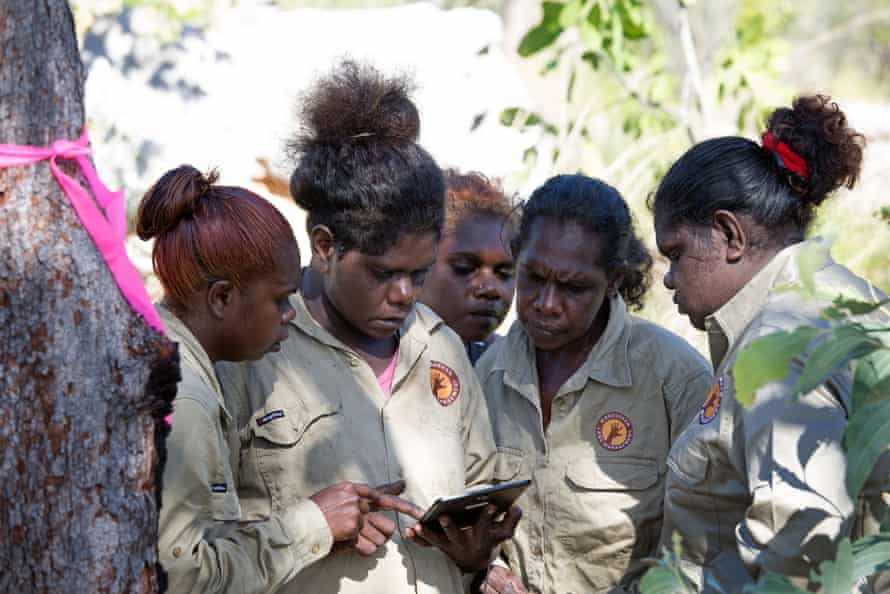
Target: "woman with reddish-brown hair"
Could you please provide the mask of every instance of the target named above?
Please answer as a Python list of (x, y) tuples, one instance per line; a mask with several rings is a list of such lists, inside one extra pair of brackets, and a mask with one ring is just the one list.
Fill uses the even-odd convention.
[(170, 592), (271, 592), (311, 563), (327, 555), (334, 541), (351, 541), (368, 555), (377, 548), (362, 535), (363, 517), (371, 506), (400, 509), (401, 501), (360, 484), (342, 483), (328, 487), (280, 514), (274, 514), (260, 521), (243, 522), (236, 484), (238, 437), (214, 372), (213, 362), (254, 360), (279, 347), (295, 314), (288, 299), (297, 291), (301, 257), (289, 222), (268, 202), (243, 188), (215, 185), (216, 174), (205, 176), (193, 167), (185, 165), (168, 172), (143, 196), (137, 216), (137, 232), (143, 240), (154, 238), (153, 265), (166, 293), (158, 308), (169, 338), (179, 343), (182, 379), (176, 397), (164, 468), (159, 526), (159, 556), (168, 576)]
[(492, 180), (477, 172), (464, 173), (451, 169), (444, 171), (446, 187), (444, 225), (436, 261), (427, 278), (420, 300), (436, 312), (464, 341), (470, 359), (473, 364), (493, 341), (495, 329), (501, 325), (512, 304), (515, 286), (514, 263), (510, 245), (516, 230), (518, 218), (513, 202), (505, 193), (498, 180)]

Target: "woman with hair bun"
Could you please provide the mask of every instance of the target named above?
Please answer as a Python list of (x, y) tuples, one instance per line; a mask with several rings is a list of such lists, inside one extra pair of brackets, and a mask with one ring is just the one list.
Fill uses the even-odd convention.
[(646, 558), (655, 556), (661, 525), (666, 456), (671, 445), (696, 414), (699, 394), (711, 384), (712, 376), (706, 361), (686, 341), (661, 327), (631, 315), (627, 309), (639, 309), (650, 282), (651, 257), (636, 234), (627, 204), (615, 187), (582, 175), (559, 175), (537, 188), (524, 206), (514, 248), (517, 264), (517, 320), (504, 338), (493, 345), (477, 363), (499, 451), (494, 477), (499, 480), (531, 478), (533, 484), (518, 502), (524, 515), (514, 537), (503, 547), (509, 568), (493, 568), (486, 593), (536, 592), (543, 594), (620, 591), (643, 573)]
[(445, 215), (444, 227), (436, 261), (424, 286), (421, 301), (435, 311), (463, 340), (472, 364), (478, 359), (493, 340), (493, 333), (505, 318), (512, 304), (515, 285), (514, 264), (510, 246), (516, 230), (517, 211), (497, 180), (490, 180), (481, 174), (473, 172), (461, 173), (453, 169), (444, 171), (446, 186)]
[[(658, 248), (671, 262), (664, 281), (680, 311), (698, 329), (706, 331), (717, 382), (700, 397), (701, 407), (697, 418), (674, 445), (669, 456), (663, 543), (668, 545), (674, 530), (682, 537), (683, 568), (704, 592), (736, 592), (768, 571), (784, 573), (803, 586), (819, 562), (832, 557), (839, 538), (878, 524), (868, 513), (854, 518), (855, 503), (847, 493), (844, 480), (846, 463), (841, 441), (850, 407), (852, 377), (848, 368), (831, 376), (823, 385), (800, 397), (792, 397), (793, 387), (808, 356), (794, 362), (786, 378), (757, 390), (752, 407), (745, 409), (736, 402), (733, 369), (738, 354), (760, 336), (805, 326), (826, 327), (821, 311), (831, 302), (819, 297), (806, 298), (793, 288), (804, 288), (799, 259), (804, 253), (815, 268), (813, 280), (822, 294), (854, 293), (866, 300), (879, 293), (869, 284), (829, 258), (825, 249), (803, 239), (818, 206), (842, 185), (852, 189), (859, 172), (865, 138), (849, 127), (843, 111), (825, 95), (802, 96), (771, 114), (761, 145), (740, 137), (715, 138), (695, 145), (673, 165), (659, 185), (652, 204)], [(862, 492), (876, 496), (888, 486), (887, 465)]]
[[(459, 338), (431, 310), (417, 302), (427, 274), (434, 263), (443, 223), (444, 188), (442, 173), (431, 156), (418, 144), (419, 114), (409, 97), (410, 85), (403, 77), (386, 77), (370, 67), (345, 61), (310, 90), (302, 102), (302, 127), (291, 145), (298, 162), (290, 181), (291, 195), (306, 211), (313, 260), (301, 279), (302, 294), (291, 300), (296, 312), (281, 350), (247, 366), (221, 366), (224, 392), (245, 414), (238, 424), (243, 427), (240, 472), (242, 504), (251, 516), (286, 511), (320, 486), (334, 480), (357, 480), (373, 484), (403, 481), (405, 498), (426, 509), (437, 497), (461, 493), (469, 486), (490, 480), (494, 445), (481, 389)], [(323, 594), (389, 594), (396, 592), (459, 594), (466, 579), (487, 566), (496, 545), (511, 534), (520, 514), (514, 507), (502, 520), (493, 519), (494, 506), (473, 527), (462, 531), (446, 520), (441, 534), (415, 525), (421, 510), (405, 515), (368, 514), (368, 522), (378, 531), (371, 539), (380, 548), (370, 557), (353, 550), (337, 551), (299, 574), (285, 586), (284, 592)]]
[(167, 573), (169, 593), (268, 593), (329, 551), (333, 541), (350, 541), (358, 536), (363, 513), (370, 503), (381, 507), (409, 509), (404, 502), (360, 485), (344, 483), (323, 489), (281, 513), (270, 514), (261, 521), (243, 522), (237, 491), (238, 436), (213, 369), (213, 362), (254, 360), (279, 349), (287, 336), (286, 326), (295, 316), (288, 298), (297, 291), (300, 254), (290, 225), (271, 203), (242, 188), (217, 185), (215, 173), (206, 177), (193, 167), (185, 165), (167, 172), (142, 198), (137, 216), (137, 231), (142, 240), (154, 239), (153, 266), (164, 288), (165, 298), (157, 307), (169, 337), (178, 343), (182, 377), (174, 404), (171, 432), (167, 440), (159, 523), (159, 557)]

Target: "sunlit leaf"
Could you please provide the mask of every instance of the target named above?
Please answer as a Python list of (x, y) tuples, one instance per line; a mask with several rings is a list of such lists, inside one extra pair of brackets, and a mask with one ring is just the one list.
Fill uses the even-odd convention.
[(831, 561), (824, 561), (819, 564), (819, 573), (811, 573), (811, 580), (822, 585), (821, 591), (825, 594), (848, 594), (852, 591), (856, 581), (853, 574), (853, 557), (852, 548), (849, 538), (844, 538), (840, 543), (837, 550), (835, 560)]
[(585, 2), (582, 0), (569, 0), (565, 4), (560, 12), (559, 19), (559, 24), (561, 28), (566, 29), (576, 25), (582, 19)]
[(746, 585), (742, 591), (746, 594), (806, 594), (806, 591), (799, 588), (793, 584), (784, 576), (769, 572), (762, 575), (756, 583)]
[(870, 474), (875, 463), (886, 450), (890, 442), (890, 399), (874, 402), (863, 407), (852, 415), (845, 430), (843, 440), (847, 456), (847, 468), (845, 480), (848, 492), (853, 499), (858, 495)]
[(695, 586), (683, 572), (679, 563), (682, 553), (681, 536), (675, 531), (672, 535), (672, 550), (665, 550), (657, 565), (649, 570), (643, 577), (640, 583), (640, 589), (643, 594), (695, 594), (696, 590)]
[(823, 267), (826, 260), (830, 256), (831, 242), (826, 240), (813, 240), (802, 247), (797, 254), (797, 264), (801, 281), (805, 289), (812, 295), (816, 295), (818, 291), (815, 280), (815, 273)]
[(880, 571), (890, 570), (890, 534), (879, 534), (860, 539), (853, 543), (853, 579), (858, 579), (869, 576)]
[(519, 44), (518, 52), (521, 57), (528, 57), (552, 45), (564, 30), (560, 23), (560, 16), (564, 7), (563, 3), (553, 2), (542, 2), (543, 14), (541, 23), (527, 32)]
[(784, 379), (787, 375), (793, 360), (804, 352), (807, 347), (823, 332), (818, 329), (809, 327), (802, 327), (790, 332), (782, 331), (756, 339), (739, 354), (732, 371), (736, 389), (736, 398), (746, 407), (750, 405), (757, 390), (768, 383)]
[(834, 328), (828, 333), (827, 337), (816, 346), (807, 358), (804, 369), (794, 387), (794, 394), (803, 394), (821, 385), (831, 375), (854, 359), (868, 355), (883, 347), (883, 343), (872, 335), (866, 332), (865, 328), (857, 324), (848, 324)]
[(882, 349), (858, 360), (854, 374), (852, 393), (852, 408), (854, 413), (864, 406), (879, 399), (890, 397), (890, 349)]

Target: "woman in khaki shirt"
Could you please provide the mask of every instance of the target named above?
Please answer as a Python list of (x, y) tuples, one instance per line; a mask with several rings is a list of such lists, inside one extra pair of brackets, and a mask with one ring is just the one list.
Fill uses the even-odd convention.
[[(849, 367), (832, 375), (821, 386), (801, 396), (791, 397), (806, 356), (794, 362), (786, 378), (758, 389), (750, 409), (736, 403), (734, 365), (739, 352), (760, 336), (803, 326), (827, 327), (821, 311), (841, 292), (864, 299), (882, 299), (882, 294), (830, 258), (826, 246), (803, 238), (817, 208), (837, 187), (852, 187), (858, 175), (865, 139), (849, 127), (843, 113), (827, 96), (801, 96), (790, 106), (773, 111), (761, 143), (738, 137), (714, 138), (692, 147), (669, 169), (653, 200), (657, 247), (671, 262), (664, 280), (680, 310), (696, 328), (707, 332), (717, 382), (702, 400), (699, 415), (674, 445), (669, 458), (663, 541), (668, 544), (674, 531), (682, 537), (683, 567), (698, 588), (706, 592), (738, 592), (768, 571), (783, 573), (804, 587), (820, 561), (834, 557), (834, 548), (840, 537), (876, 531), (886, 503), (880, 499), (890, 484), (886, 455), (864, 488), (858, 512), (845, 487), (846, 460), (841, 443), (850, 408), (852, 377)], [(801, 260), (806, 259), (813, 278), (807, 280), (802, 273)], [(816, 287), (821, 296), (805, 296), (804, 286)], [(874, 317), (887, 320), (885, 312), (875, 312)]]
[(477, 172), (461, 173), (455, 170), (445, 170), (444, 175), (446, 184), (445, 221), (436, 261), (426, 280), (420, 300), (436, 312), (464, 341), (471, 362), (475, 363), (496, 337), (494, 333), (504, 320), (512, 304), (515, 287), (514, 261), (511, 252), (510, 243), (515, 230), (517, 216), (512, 200), (505, 194), (498, 180), (490, 180)]
[(604, 182), (579, 175), (560, 175), (549, 180), (524, 204), (517, 244), (517, 319), (506, 337), (490, 348), (477, 365), (492, 419), (498, 450), (496, 478), (502, 480), (529, 477), (534, 483), (519, 502), (524, 515), (513, 539), (504, 547), (508, 566), (493, 569), (488, 591), (504, 594), (527, 591), (545, 594), (581, 594), (619, 590), (641, 574), (645, 557), (655, 556), (661, 525), (666, 455), (672, 443), (695, 414), (712, 378), (707, 362), (681, 338), (656, 325), (628, 314), (628, 306), (639, 308), (649, 283), (651, 259), (633, 229), (630, 211), (618, 191)]
[[(219, 367), (226, 400), (237, 404), (241, 428), (240, 491), (246, 514), (284, 513), (323, 484), (345, 480), (376, 484), (404, 480), (404, 497), (424, 509), (437, 497), (461, 493), (469, 485), (489, 481), (494, 447), (482, 392), (459, 338), (431, 310), (417, 303), (426, 274), (433, 264), (442, 227), (444, 188), (441, 172), (430, 155), (417, 144), (419, 113), (407, 94), (409, 83), (403, 78), (388, 78), (371, 68), (346, 61), (319, 82), (303, 99), (302, 126), (293, 144), (299, 160), (290, 182), (293, 199), (308, 212), (307, 226), (312, 248), (312, 263), (301, 279), (302, 295), (291, 300), (297, 312), (281, 350), (249, 365)], [(520, 513), (515, 509), (499, 522), (486, 514), (466, 532), (446, 521), (442, 535), (415, 525), (420, 509), (409, 515), (387, 516), (404, 531), (374, 540), (382, 548), (373, 555), (364, 557), (351, 550), (336, 550), (286, 584), (284, 592), (304, 594), (385, 594), (412, 592), (419, 594), (460, 594), (467, 579), (486, 566), (496, 545), (511, 534)]]
[(143, 240), (154, 238), (153, 262), (166, 294), (158, 309), (169, 337), (178, 343), (182, 377), (174, 404), (171, 432), (167, 439), (159, 525), (159, 555), (167, 576), (169, 593), (268, 593), (328, 552), (333, 541), (350, 541), (358, 536), (363, 514), (371, 505), (409, 509), (394, 497), (383, 497), (363, 485), (344, 483), (323, 489), (285, 511), (243, 524), (236, 486), (237, 435), (213, 370), (213, 362), (257, 359), (278, 348), (287, 337), (286, 325), (295, 315), (288, 299), (297, 289), (294, 273), (299, 270), (299, 251), (289, 224), (270, 203), (242, 188), (215, 185), (215, 174), (205, 177), (193, 167), (183, 166), (166, 173), (143, 197), (137, 217), (137, 231)]

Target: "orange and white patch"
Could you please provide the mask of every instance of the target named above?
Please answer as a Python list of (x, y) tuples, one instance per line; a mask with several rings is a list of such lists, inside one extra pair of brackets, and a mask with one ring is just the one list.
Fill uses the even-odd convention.
[(430, 381), (432, 394), (442, 406), (448, 406), (454, 402), (459, 396), (461, 387), (460, 381), (456, 373), (449, 366), (437, 361), (432, 361), (430, 371)]
[(711, 387), (700, 410), (699, 417), (700, 424), (708, 424), (714, 419), (719, 411), (722, 400), (723, 384), (723, 379), (721, 376)]
[(610, 412), (605, 414), (598, 420), (596, 428), (596, 437), (601, 446), (612, 451), (620, 450), (626, 447), (630, 444), (633, 437), (633, 427), (630, 419), (622, 413), (616, 412)]

